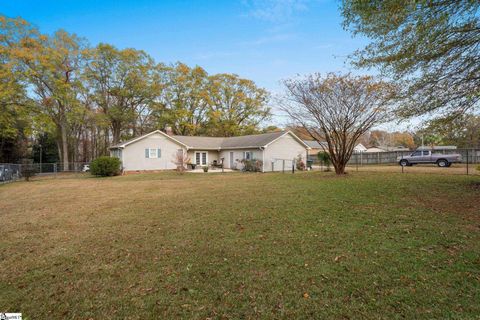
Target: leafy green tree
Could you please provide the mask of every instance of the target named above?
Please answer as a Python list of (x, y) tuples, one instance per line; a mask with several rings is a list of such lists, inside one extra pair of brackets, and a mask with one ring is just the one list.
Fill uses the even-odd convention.
[(152, 103), (159, 94), (159, 86), (154, 77), (154, 60), (144, 52), (133, 49), (120, 50), (108, 44), (99, 44), (92, 52), (91, 59), (86, 68), (85, 75), (93, 93), (93, 100), (100, 109), (107, 122), (112, 134), (114, 144), (118, 143), (123, 135), (128, 129), (132, 129), (132, 135), (143, 134), (142, 129), (138, 130), (137, 126), (142, 117), (149, 114)]
[(170, 126), (176, 134), (183, 135), (195, 135), (204, 134), (207, 121), (207, 114), (209, 106), (208, 86), (209, 84), (207, 71), (198, 66), (191, 68), (182, 63), (178, 63), (172, 66), (158, 65), (158, 69), (163, 90), (158, 103), (154, 111), (157, 116), (157, 123), (159, 127)]
[(454, 145), (460, 148), (480, 148), (480, 116), (469, 114), (465, 114), (460, 116), (434, 119), (427, 122), (425, 126), (416, 132), (417, 143), (420, 143), (422, 136), (426, 145)]
[(21, 80), (21, 75), (14, 62), (11, 58), (10, 50), (4, 41), (13, 31), (9, 21), (4, 17), (0, 15), (0, 162), (16, 162), (27, 155), (24, 147), (26, 144), (26, 135), (29, 133), (31, 124), (30, 119), (30, 102), (28, 98), (25, 85)]
[(268, 100), (268, 95), (267, 91), (261, 88), (257, 87), (253, 81), (241, 78), (233, 74), (220, 74), (209, 77), (209, 101), (210, 105), (208, 130), (210, 135), (229, 136), (257, 133), (260, 124), (271, 116), (271, 110), (266, 104)]
[(353, 61), (357, 67), (377, 67), (385, 74), (398, 81), (404, 89), (399, 96), (404, 104), (399, 110), (399, 115), (407, 117), (434, 112), (440, 112), (460, 114), (478, 107), (480, 99), (480, 16), (479, 12), (480, 4), (479, 0), (417, 0), (413, 1), (381, 0), (364, 1), (352, 0), (343, 0), (341, 8), (344, 19), (344, 27), (357, 35), (364, 35), (373, 41), (365, 48), (356, 52)]
[(15, 66), (31, 94), (37, 118), (51, 123), (55, 125), (57, 136), (57, 144), (61, 160), (64, 164), (64, 169), (68, 170), (69, 152), (68, 142), (70, 133), (70, 125), (81, 108), (77, 95), (81, 85), (80, 72), (85, 62), (85, 52), (87, 48), (84, 40), (62, 30), (57, 31), (53, 36), (44, 35), (21, 18), (13, 19), (2, 17), (0, 21), (0, 29), (2, 33), (0, 40), (0, 45), (8, 54), (9, 58)]

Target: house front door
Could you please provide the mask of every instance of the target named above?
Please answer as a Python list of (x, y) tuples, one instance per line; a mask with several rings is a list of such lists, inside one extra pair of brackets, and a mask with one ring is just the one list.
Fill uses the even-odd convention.
[(230, 152), (229, 155), (230, 169), (233, 169), (234, 163), (234, 152)]
[(195, 161), (196, 165), (205, 166), (208, 164), (208, 156), (207, 152), (203, 151), (199, 151), (201, 152), (195, 152)]

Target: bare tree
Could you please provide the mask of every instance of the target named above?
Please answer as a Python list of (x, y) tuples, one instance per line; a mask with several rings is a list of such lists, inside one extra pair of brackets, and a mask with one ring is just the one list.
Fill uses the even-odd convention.
[(190, 162), (191, 160), (189, 157), (187, 152), (182, 149), (180, 149), (174, 154), (172, 162), (177, 166), (177, 171), (181, 173), (183, 173), (187, 170), (187, 166)]
[(280, 108), (289, 115), (296, 124), (302, 126), (312, 138), (319, 142), (326, 141), (331, 160), (337, 174), (344, 174), (346, 165), (352, 154), (356, 141), (373, 126), (388, 119), (390, 112), (389, 103), (394, 93), (394, 87), (387, 83), (376, 80), (372, 77), (368, 76), (339, 75), (330, 73), (325, 76), (316, 73), (308, 76), (284, 81), (286, 89), (286, 95), (280, 102)]

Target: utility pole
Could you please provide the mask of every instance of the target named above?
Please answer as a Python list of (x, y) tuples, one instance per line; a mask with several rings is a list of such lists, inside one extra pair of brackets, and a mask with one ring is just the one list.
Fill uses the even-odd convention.
[(40, 151), (40, 155), (39, 159), (40, 165), (39, 172), (41, 175), (42, 171), (42, 146), (43, 145), (39, 144)]

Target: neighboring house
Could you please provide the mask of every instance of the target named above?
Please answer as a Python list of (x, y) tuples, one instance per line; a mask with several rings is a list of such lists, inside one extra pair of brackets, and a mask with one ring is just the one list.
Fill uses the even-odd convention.
[(369, 147), (371, 148), (366, 148), (368, 149), (363, 152), (365, 153), (371, 153), (386, 152), (386, 150), (382, 148), (376, 147)]
[(369, 153), (388, 152), (406, 152), (410, 151), (410, 149), (406, 147), (402, 146), (396, 146), (392, 147), (386, 146), (380, 146), (376, 147), (371, 147), (365, 150), (364, 152)]
[(318, 141), (312, 140), (304, 140), (303, 142), (309, 147), (308, 154), (308, 159), (311, 160), (316, 160), (317, 158), (318, 153), (323, 152), (328, 152), (328, 146), (326, 142), (323, 142), (319, 143)]
[(283, 169), (283, 162), (288, 164), (290, 170), (293, 160), (299, 156), (305, 161), (309, 147), (293, 133), (288, 131), (233, 137), (209, 137), (169, 135), (159, 130), (147, 134), (116, 145), (110, 148), (111, 156), (119, 157), (124, 171), (170, 170), (176, 168), (175, 160), (178, 153), (187, 153), (191, 163), (201, 166), (208, 166), (214, 163), (220, 164), (223, 160), (224, 168), (235, 169), (240, 169), (244, 166), (240, 163), (243, 159), (254, 160), (262, 160), (262, 171), (279, 171)]
[(353, 153), (359, 153), (366, 152), (367, 150), (367, 148), (362, 144), (360, 143), (355, 146), (353, 151), (355, 152)]
[[(323, 152), (329, 152), (328, 149), (328, 144), (325, 142), (320, 142), (312, 140), (304, 140), (304, 143), (308, 145), (310, 148), (308, 151), (308, 159), (313, 161), (317, 160), (318, 154), (318, 153)], [(368, 150), (367, 149), (363, 144), (359, 143), (354, 148), (354, 153), (360, 153), (365, 152)]]
[(432, 150), (436, 151), (449, 150), (456, 150), (457, 148), (457, 146), (432, 146), (434, 147), (428, 146), (421, 146), (416, 149), (421, 150)]

